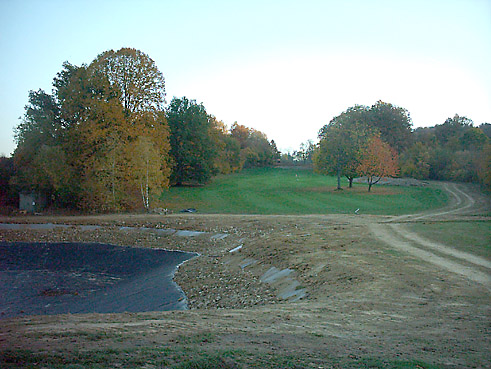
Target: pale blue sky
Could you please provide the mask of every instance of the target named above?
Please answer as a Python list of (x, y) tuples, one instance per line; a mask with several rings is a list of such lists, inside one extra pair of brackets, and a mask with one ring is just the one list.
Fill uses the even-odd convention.
[(477, 124), (491, 121), (491, 0), (383, 0), (219, 1), (158, 1), (0, 0), (0, 153), (9, 154), (15, 149), (12, 132), (24, 112), (29, 90), (44, 89), (50, 93), (52, 79), (66, 61), (76, 64), (89, 63), (103, 51), (128, 47), (140, 49), (154, 59), (166, 79), (168, 102), (174, 96), (191, 98), (203, 103), (209, 112), (230, 126), (235, 121), (262, 131), (277, 142), (280, 149), (295, 149), (307, 139), (315, 139), (320, 128), (345, 109), (356, 104), (371, 105), (379, 99), (409, 109), (415, 127), (440, 124), (456, 113), (467, 116)]

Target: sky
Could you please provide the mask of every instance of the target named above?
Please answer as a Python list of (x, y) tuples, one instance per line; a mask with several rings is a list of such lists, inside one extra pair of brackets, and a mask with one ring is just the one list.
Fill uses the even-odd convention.
[(371, 106), (379, 100), (408, 109), (414, 127), (434, 126), (457, 114), (470, 118), (477, 125), (491, 120), (491, 0), (321, 0), (281, 1), (255, 0), (242, 1), (174, 0), (151, 1), (103, 0), (0, 0), (0, 154), (9, 155), (15, 150), (14, 130), (23, 115), (30, 90), (52, 91), (52, 81), (65, 60), (75, 65), (88, 64), (104, 51), (130, 47), (141, 50), (153, 59), (166, 80), (167, 104), (174, 97), (187, 97), (203, 104), (208, 112), (229, 126), (236, 122), (261, 131), (274, 140), (281, 151), (293, 151), (309, 139), (316, 141), (319, 129), (348, 108), (357, 104)]

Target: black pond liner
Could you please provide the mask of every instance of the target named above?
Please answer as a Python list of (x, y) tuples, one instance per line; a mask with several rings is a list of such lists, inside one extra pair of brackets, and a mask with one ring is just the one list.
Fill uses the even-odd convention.
[(187, 309), (187, 300), (182, 290), (173, 280), (174, 274), (180, 264), (198, 254), (175, 251), (117, 246), (105, 244), (71, 243), (14, 243), (0, 242), (0, 319), (26, 315), (39, 315), (72, 313), (110, 313), (179, 310)]

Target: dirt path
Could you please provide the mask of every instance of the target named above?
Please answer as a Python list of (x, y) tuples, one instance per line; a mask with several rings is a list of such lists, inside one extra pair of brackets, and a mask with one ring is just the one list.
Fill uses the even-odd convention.
[(411, 231), (401, 222), (428, 220), (440, 220), (471, 213), (475, 213), (482, 209), (482, 204), (476, 208), (477, 203), (482, 203), (482, 199), (476, 199), (461, 185), (453, 183), (443, 183), (442, 187), (451, 197), (450, 205), (444, 209), (428, 212), (394, 217), (379, 223), (369, 224), (370, 231), (379, 239), (390, 246), (415, 256), (449, 271), (463, 276), (473, 281), (483, 284), (487, 289), (491, 289), (491, 262), (479, 256), (457, 250), (451, 247), (426, 239)]
[[(425, 261), (446, 269), (451, 272), (462, 275), (474, 281), (482, 284), (489, 289), (490, 288), (489, 263), (485, 260), (469, 254), (464, 254), (443, 245), (436, 247), (434, 243), (425, 240), (419, 237), (413, 237), (414, 234), (404, 229), (393, 227), (393, 225), (372, 224), (370, 227), (372, 233), (382, 241), (393, 247), (417, 257)], [(486, 269), (488, 273), (479, 271), (475, 266), (466, 266), (447, 257), (446, 255), (450, 255), (454, 256), (458, 255), (459, 259), (463, 259), (477, 265), (486, 265)], [(437, 251), (446, 256), (438, 256), (435, 252), (427, 251), (426, 247)]]
[(414, 214), (410, 214), (388, 218), (387, 222), (402, 222), (424, 220), (430, 219), (433, 220), (449, 219), (453, 216), (463, 216), (468, 214), (477, 215), (479, 212), (489, 210), (489, 200), (477, 191), (473, 191), (469, 194), (470, 185), (465, 186), (461, 184), (443, 182), (440, 184), (443, 190), (449, 194), (450, 198), (449, 205), (441, 209)]

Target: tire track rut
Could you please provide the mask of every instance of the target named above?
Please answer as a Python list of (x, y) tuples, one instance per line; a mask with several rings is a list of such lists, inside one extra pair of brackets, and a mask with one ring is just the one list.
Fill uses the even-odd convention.
[(491, 289), (491, 262), (485, 258), (466, 252), (461, 251), (443, 244), (426, 239), (406, 228), (403, 223), (410, 221), (433, 220), (445, 220), (448, 215), (457, 216), (471, 213), (476, 210), (478, 201), (459, 185), (452, 183), (443, 183), (442, 187), (451, 197), (451, 204), (447, 207), (436, 211), (393, 217), (382, 222), (369, 224), (369, 229), (374, 236), (385, 243), (406, 253), (410, 254), (442, 268), (465, 277), (470, 280), (482, 284), (489, 290)]

